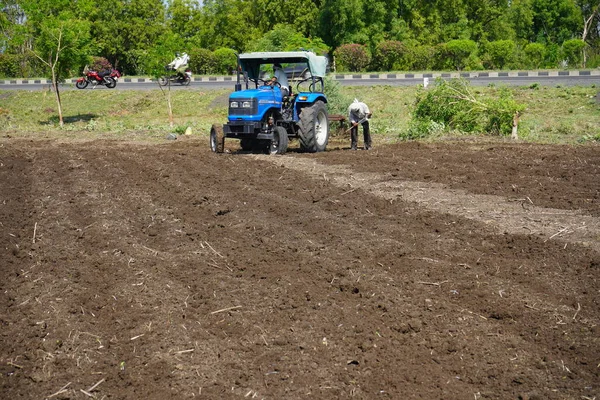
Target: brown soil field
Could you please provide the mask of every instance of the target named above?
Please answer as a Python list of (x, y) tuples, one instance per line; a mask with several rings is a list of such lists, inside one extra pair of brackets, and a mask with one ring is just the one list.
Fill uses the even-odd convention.
[(237, 142), (226, 143), (226, 154), (211, 153), (206, 139), (193, 136), (157, 143), (99, 140), (64, 141), (0, 138), (0, 399), (452, 399), (600, 399), (600, 147), (526, 144), (471, 140), (424, 143), (376, 144), (372, 151), (349, 151), (349, 143), (331, 144), (325, 153), (305, 154), (292, 150), (280, 157), (239, 152)]

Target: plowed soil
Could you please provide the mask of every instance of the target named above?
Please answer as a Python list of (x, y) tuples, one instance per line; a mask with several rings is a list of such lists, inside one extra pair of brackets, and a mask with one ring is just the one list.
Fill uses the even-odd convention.
[(0, 139), (0, 398), (5, 399), (541, 399), (600, 399), (600, 148), (497, 143), (472, 141), (378, 145), (371, 151), (349, 151), (347, 143), (330, 145), (325, 153), (303, 154), (293, 150), (280, 157), (239, 152), (237, 142), (227, 143), (226, 154), (211, 154), (206, 138), (183, 137), (161, 143)]

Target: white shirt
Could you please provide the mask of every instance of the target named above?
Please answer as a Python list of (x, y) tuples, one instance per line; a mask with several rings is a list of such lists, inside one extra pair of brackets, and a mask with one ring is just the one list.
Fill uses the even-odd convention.
[(183, 55), (179, 57), (178, 57), (169, 64), (170, 65), (172, 65), (174, 69), (177, 69), (182, 66), (188, 64), (189, 60), (189, 55), (188, 57), (187, 53), (183, 53)]
[(348, 111), (349, 115), (349, 119), (351, 123), (355, 123), (367, 117), (368, 114), (370, 114), (370, 110), (366, 104), (357, 100), (353, 100), (355, 101), (349, 106)]
[(289, 92), (289, 85), (288, 81), (287, 76), (283, 70), (283, 69), (278, 67), (274, 67), (274, 76), (277, 80), (277, 81), (281, 86), (283, 88), (288, 90)]

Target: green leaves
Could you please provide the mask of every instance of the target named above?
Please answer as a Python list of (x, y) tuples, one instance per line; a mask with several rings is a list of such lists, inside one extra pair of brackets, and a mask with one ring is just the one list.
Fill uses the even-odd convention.
[(90, 53), (91, 36), (90, 35), (90, 22), (74, 19), (68, 19), (60, 17), (50, 17), (43, 20), (39, 26), (39, 34), (34, 38), (35, 46), (35, 55), (50, 67), (53, 67), (57, 80), (62, 80), (74, 71), (78, 71), (83, 64), (85, 64)]
[[(38, 40), (46, 19), (88, 21), (93, 41), (86, 47), (92, 55), (105, 57), (125, 74), (146, 74), (149, 55), (204, 48), (212, 52), (222, 47), (238, 52), (257, 50), (296, 50), (302, 47), (320, 53), (330, 53), (345, 45), (365, 45), (366, 55), (360, 54), (355, 67), (349, 59), (336, 63), (352, 71), (373, 69), (416, 70), (432, 69), (455, 70), (536, 66), (542, 68), (556, 68), (568, 62), (570, 67), (583, 66), (594, 68), (600, 63), (600, 34), (597, 29), (600, 6), (596, 0), (285, 0), (129, 0), (100, 5), (94, 0), (4, 0), (0, 20), (0, 45), (7, 54), (24, 54), (32, 39)], [(580, 49), (577, 39), (583, 39), (587, 47)], [(393, 42), (401, 42), (403, 50), (393, 48)], [(374, 63), (363, 63), (370, 53)], [(531, 42), (544, 46), (542, 55), (540, 46), (530, 47)], [(168, 52), (153, 47), (169, 47)]]
[(423, 89), (418, 95), (409, 132), (409, 138), (423, 137), (445, 130), (453, 130), (466, 133), (484, 133), (496, 135), (506, 135), (511, 133), (514, 118), (516, 113), (521, 113), (526, 107), (514, 101), (511, 90), (504, 88), (497, 90), (488, 97), (477, 95), (469, 86), (468, 80), (456, 79), (446, 81), (438, 78), (433, 87), (427, 90)]

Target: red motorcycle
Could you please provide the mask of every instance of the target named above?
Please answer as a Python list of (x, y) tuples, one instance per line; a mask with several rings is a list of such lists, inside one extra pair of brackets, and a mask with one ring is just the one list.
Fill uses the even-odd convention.
[(89, 84), (92, 84), (94, 89), (97, 85), (104, 85), (108, 88), (115, 88), (118, 78), (122, 76), (117, 69), (111, 69), (113, 70), (99, 72), (91, 70), (84, 70), (84, 76), (80, 78), (76, 81), (76, 86), (78, 89), (82, 89), (86, 88)]

